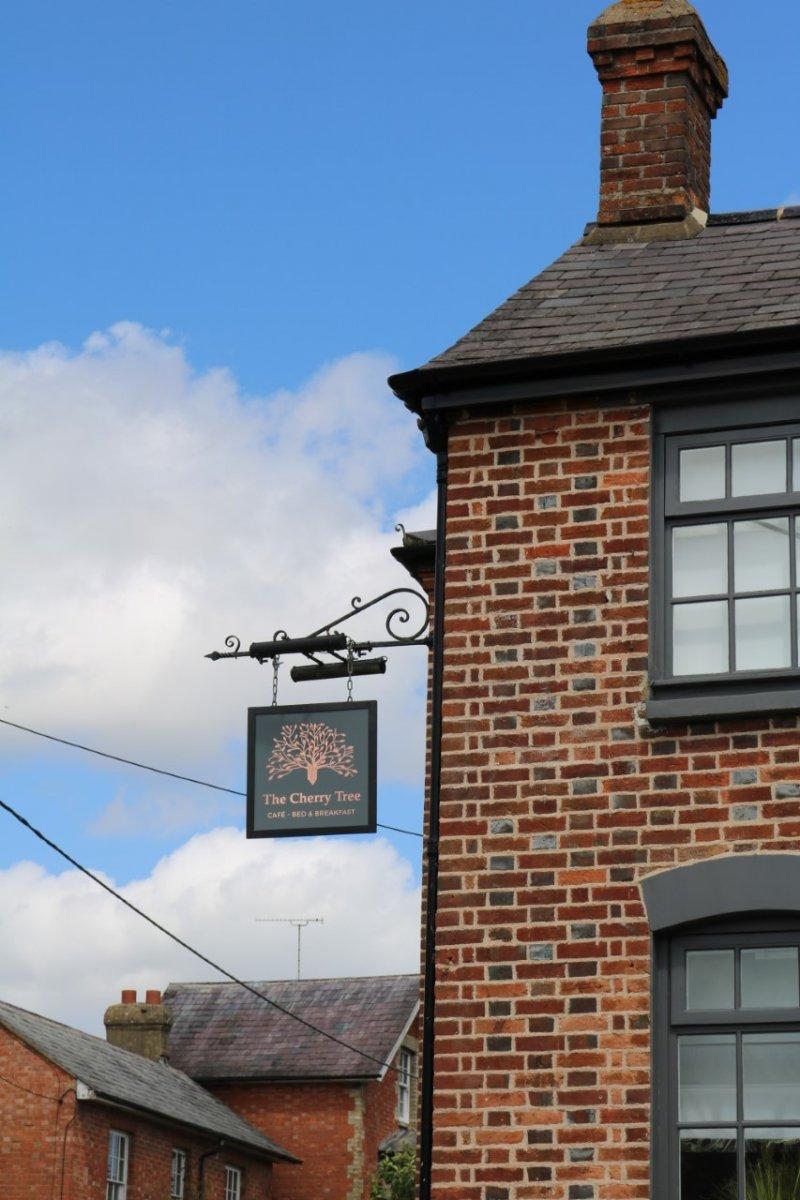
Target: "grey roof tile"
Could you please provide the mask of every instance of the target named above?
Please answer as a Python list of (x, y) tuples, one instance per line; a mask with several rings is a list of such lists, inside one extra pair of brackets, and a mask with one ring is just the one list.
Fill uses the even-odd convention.
[(294, 1157), (239, 1116), (181, 1071), (114, 1046), (101, 1039), (7, 1003), (0, 1002), (0, 1023), (45, 1057), (88, 1086), (99, 1098), (116, 1102), (189, 1126), (210, 1135), (239, 1143), (272, 1158), (297, 1161)]
[(630, 244), (588, 245), (578, 242), (548, 268), (512, 296), (451, 347), (425, 365), (436, 368), (551, 356), (572, 351), (680, 340), (704, 333), (737, 333), (800, 323), (800, 209), (752, 214), (729, 214), (712, 218), (707, 228), (693, 239)]
[(169, 1041), (171, 1062), (196, 1079), (295, 1079), (377, 1078), (382, 1068), (373, 1058), (385, 1063), (414, 1013), (418, 1002), (419, 980), (417, 975), (261, 982), (252, 985), (285, 1008), (373, 1057), (367, 1058), (336, 1043), (269, 1006), (239, 986), (226, 983), (172, 983), (162, 997), (174, 1017)]

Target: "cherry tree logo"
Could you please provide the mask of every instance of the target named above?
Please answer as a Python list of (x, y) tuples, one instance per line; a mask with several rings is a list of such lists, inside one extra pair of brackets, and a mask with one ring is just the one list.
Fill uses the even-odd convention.
[(296, 770), (305, 770), (309, 784), (316, 784), (320, 769), (328, 769), (344, 777), (349, 777), (358, 774), (353, 762), (354, 748), (347, 741), (343, 733), (323, 723), (304, 723), (297, 725), (283, 725), (279, 736), (275, 738), (271, 755), (266, 766), (269, 779), (282, 778)]

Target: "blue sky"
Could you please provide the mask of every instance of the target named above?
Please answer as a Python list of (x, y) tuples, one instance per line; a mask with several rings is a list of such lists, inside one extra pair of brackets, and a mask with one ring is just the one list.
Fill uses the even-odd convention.
[[(593, 217), (597, 183), (598, 86), (584, 48), (586, 26), (599, 6), (591, 0), (507, 0), (492, 6), (472, 0), (397, 3), (236, 0), (113, 5), (76, 0), (68, 5), (31, 0), (12, 7), (4, 23), (2, 127), (6, 181), (1, 202), (5, 342), (20, 349), (53, 337), (72, 345), (121, 318), (171, 330), (187, 345), (193, 364), (229, 366), (248, 392), (295, 386), (317, 366), (350, 350), (382, 349), (412, 367), (449, 342), (555, 255)], [(714, 205), (717, 210), (775, 206), (798, 189), (796, 65), (800, 42), (800, 8), (790, 0), (773, 0), (757, 13), (746, 0), (705, 0), (700, 9), (732, 72), (731, 97), (715, 127)]]
[[(6, 179), (0, 201), (3, 326), (0, 389), (5, 451), (0, 486), (6, 589), (0, 716), (173, 769), (242, 788), (244, 709), (265, 699), (269, 681), (254, 665), (206, 664), (201, 656), (233, 631), (249, 642), (283, 626), (299, 633), (339, 611), (352, 594), (404, 582), (388, 555), (395, 519), (429, 525), (434, 474), (410, 418), (382, 386), (389, 371), (414, 367), (447, 345), (577, 238), (597, 207), (599, 88), (583, 43), (597, 3), (529, 0), (388, 3), (239, 0), (111, 5), (78, 0), (65, 6), (31, 0), (6, 14), (0, 121)], [(186, 892), (155, 885), (198, 855), (213, 864), (220, 827), (241, 824), (239, 802), (106, 764), (0, 729), (3, 793), (78, 855), (122, 884), (143, 880), (154, 903), (186, 916)], [(701, 12), (732, 73), (731, 97), (715, 125), (713, 207), (717, 211), (800, 203), (796, 84), (800, 6), (775, 0), (757, 13), (743, 0), (703, 0)], [(394, 878), (403, 943), (380, 954), (346, 908), (318, 970), (413, 967), (419, 844), (393, 835), (381, 851), (367, 838), (339, 848), (262, 850), (275, 869), (292, 862), (284, 904), (315, 904), (320, 852), (335, 875), (361, 853), (364, 878)], [(421, 821), (422, 663), (417, 659), (357, 694), (381, 700), (381, 820), (418, 829)], [(17, 887), (21, 860), (40, 864), (26, 886), (43, 928), (73, 887), (51, 855), (6, 822), (0, 840), (0, 886)], [(23, 957), (0, 983), (0, 991), (35, 1005), (48, 980)], [(234, 918), (245, 927), (267, 902), (244, 891)], [(86, 943), (99, 935), (78, 904), (69, 933)], [(292, 947), (261, 929), (279, 975)], [(298, 692), (284, 686), (283, 699), (340, 698), (334, 689)], [(231, 931), (221, 919), (198, 930), (228, 946)], [(245, 938), (236, 968), (254, 975)], [(364, 959), (347, 958), (355, 939), (366, 947)], [(154, 972), (179, 968), (155, 956)], [(260, 859), (248, 857), (236, 887)]]

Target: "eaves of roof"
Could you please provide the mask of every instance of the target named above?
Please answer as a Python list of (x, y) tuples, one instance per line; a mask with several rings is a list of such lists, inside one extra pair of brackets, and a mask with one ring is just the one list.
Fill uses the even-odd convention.
[[(124, 1111), (173, 1128), (202, 1135), (213, 1141), (217, 1139), (221, 1145), (228, 1145), (241, 1149), (249, 1155), (269, 1161), (279, 1161), (300, 1164), (303, 1160), (295, 1156), (290, 1152), (276, 1146), (269, 1149), (231, 1135), (211, 1131), (204, 1125), (154, 1112), (145, 1105), (139, 1105), (131, 1101), (124, 1101), (103, 1092), (87, 1087), (87, 1094), (78, 1097), (80, 1104), (93, 1103), (119, 1111)], [(203, 1082), (197, 1081), (199, 1086), (203, 1086)]]
[(391, 376), (388, 381), (393, 391), (413, 412), (420, 413), (526, 400), (541, 401), (620, 389), (658, 387), (746, 373), (775, 372), (800, 369), (800, 323), (755, 331), (705, 335), (556, 354), (421, 368)]

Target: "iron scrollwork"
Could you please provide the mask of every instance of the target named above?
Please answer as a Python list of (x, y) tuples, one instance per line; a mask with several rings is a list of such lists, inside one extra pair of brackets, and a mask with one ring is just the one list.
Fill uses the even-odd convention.
[[(278, 658), (283, 652), (281, 642), (294, 642), (291, 652), (301, 654), (319, 667), (326, 661), (318, 656), (324, 654), (339, 662), (347, 661), (339, 648), (346, 645), (348, 653), (361, 657), (376, 649), (410, 646), (430, 647), (430, 605), (425, 596), (411, 588), (398, 587), (365, 601), (358, 595), (353, 597), (348, 610), (301, 639), (292, 639), (286, 630), (280, 629), (275, 632), (271, 643), (252, 644), (249, 650), (242, 650), (240, 639), (232, 634), (225, 639), (226, 651), (215, 651), (205, 656), (214, 661), (224, 658), (254, 657), (261, 661)], [(386, 639), (355, 640), (344, 633), (340, 627), (382, 604), (400, 597), (404, 598), (393, 605), (384, 620)], [(412, 614), (412, 604), (420, 605), (417, 617)], [(315, 645), (316, 640), (327, 640), (328, 645)], [(331, 648), (332, 636), (338, 640), (335, 648)]]
[[(365, 602), (358, 596), (352, 597), (350, 610), (315, 631), (312, 637), (335, 631), (338, 627), (387, 600), (401, 595), (410, 597), (421, 605), (421, 624), (411, 632), (397, 632), (397, 626), (409, 624), (412, 619), (409, 607), (399, 604), (392, 608), (386, 617), (384, 627), (387, 635), (394, 644), (415, 643), (424, 636), (430, 625), (430, 606), (422, 594), (410, 588), (395, 588)], [(380, 644), (373, 641), (371, 647)]]

